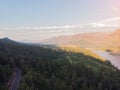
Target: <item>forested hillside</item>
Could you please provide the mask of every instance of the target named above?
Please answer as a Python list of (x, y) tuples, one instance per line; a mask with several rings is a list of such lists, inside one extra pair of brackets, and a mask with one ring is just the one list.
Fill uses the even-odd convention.
[(104, 61), (104, 62), (91, 56), (78, 52), (76, 53), (72, 52), (68, 52), (60, 50), (54, 50), (46, 48), (39, 47), (37, 46), (33, 46), (22, 44), (15, 42), (9, 42), (1, 39), (0, 42), (0, 90), (5, 90), (5, 89), (7, 82), (12, 74), (12, 70), (14, 66), (18, 66), (21, 69), (22, 73), (22, 78), (19, 90), (119, 90), (120, 86), (120, 70), (119, 70), (112, 65), (109, 61)]

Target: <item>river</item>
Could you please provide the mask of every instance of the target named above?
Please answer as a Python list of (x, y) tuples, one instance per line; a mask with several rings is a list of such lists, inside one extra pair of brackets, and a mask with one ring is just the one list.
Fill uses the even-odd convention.
[(93, 52), (102, 57), (106, 59), (107, 60), (109, 60), (112, 64), (120, 69), (120, 56), (118, 55), (119, 56), (109, 54), (109, 52), (102, 51), (96, 50), (92, 50)]

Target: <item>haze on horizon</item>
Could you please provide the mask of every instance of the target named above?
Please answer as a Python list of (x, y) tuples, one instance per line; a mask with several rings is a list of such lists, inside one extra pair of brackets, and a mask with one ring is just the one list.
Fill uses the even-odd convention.
[(38, 41), (52, 37), (56, 36), (65, 35), (69, 35), (81, 33), (92, 32), (101, 32), (115, 30), (119, 28), (120, 28), (120, 0), (50, 0), (33, 0), (19, 0), (21, 1), (15, 0), (0, 0), (0, 37), (8, 37), (15, 40), (20, 41), (29, 42)]

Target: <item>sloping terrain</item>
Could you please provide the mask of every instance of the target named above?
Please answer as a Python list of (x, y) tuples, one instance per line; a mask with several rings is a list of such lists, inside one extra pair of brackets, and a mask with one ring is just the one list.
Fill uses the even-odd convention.
[(46, 48), (35, 46), (27, 45), (14, 42), (8, 39), (7, 40), (1, 39), (0, 40), (0, 86), (0, 90), (6, 90), (6, 88), (5, 87), (10, 76), (13, 71), (13, 66), (16, 66), (20, 68), (22, 73), (22, 80), (20, 84), (20, 86), (18, 90), (111, 90), (118, 90), (120, 87), (120, 80), (119, 75), (120, 77), (120, 71), (116, 68), (109, 62), (108, 61), (104, 61), (104, 62), (91, 56), (83, 54), (84, 53), (78, 52), (68, 52), (61, 50), (54, 50)]
[(107, 43), (112, 46), (112, 45), (115, 46), (120, 47), (120, 41), (119, 43), (120, 39), (120, 30), (118, 30), (105, 37), (106, 43)]
[(63, 44), (78, 45), (82, 47), (88, 47), (86, 48), (93, 47), (120, 47), (120, 41), (119, 43), (120, 39), (120, 30), (118, 30), (114, 32), (96, 32), (92, 33), (80, 34), (68, 36), (62, 36), (56, 37), (43, 41), (43, 43), (52, 44), (62, 45)]

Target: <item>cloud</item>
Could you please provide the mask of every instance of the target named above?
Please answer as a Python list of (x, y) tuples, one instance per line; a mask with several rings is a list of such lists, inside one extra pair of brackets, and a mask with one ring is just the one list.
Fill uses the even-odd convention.
[(113, 17), (115, 18), (111, 18), (103, 20), (97, 22), (91, 23), (89, 25), (94, 28), (98, 28), (109, 27), (109, 28), (112, 27), (120, 27), (120, 17)]
[(114, 30), (118, 28), (119, 27), (120, 29), (120, 17), (113, 17), (115, 18), (104, 19), (106, 20), (101, 20), (96, 22), (85, 24), (68, 25), (62, 26), (58, 26), (44, 27), (40, 26), (36, 27), (14, 27), (8, 28), (4, 27), (0, 28), (0, 37), (2, 37), (6, 36), (12, 39), (19, 40), (19, 41), (24, 40), (39, 40), (37, 41), (41, 40), (56, 36), (64, 35), (68, 35), (82, 33), (91, 32), (98, 31), (102, 31), (114, 29)]
[(90, 26), (94, 28), (98, 28), (109, 27), (109, 28), (112, 27), (116, 27), (120, 26), (120, 25), (114, 24), (116, 25), (110, 24), (98, 23), (91, 23)]
[(114, 11), (117, 11), (119, 9), (115, 7), (112, 7), (113, 12)]
[(115, 18), (111, 18), (99, 21), (101, 23), (110, 23), (114, 21), (114, 22), (119, 21), (120, 21), (120, 17), (113, 17)]
[(81, 26), (73, 25), (66, 25), (64, 26), (57, 26), (45, 27), (25, 27), (25, 29), (29, 30), (33, 29), (31, 30), (44, 30), (49, 29), (49, 30), (53, 29), (51, 30), (56, 29), (69, 29), (79, 27)]
[(5, 36), (1, 31), (0, 33), (0, 38), (6, 37)]
[(113, 17), (115, 18), (111, 18), (103, 20), (100, 21), (87, 24), (84, 24), (72, 25), (59, 26), (47, 27), (27, 27), (24, 29), (33, 30), (37, 30), (35, 29), (40, 30), (50, 30), (63, 29), (74, 29), (78, 28), (76, 29), (89, 28), (95, 28), (108, 27), (116, 27), (120, 26), (120, 17)]
[(45, 29), (46, 30), (49, 32), (53, 32), (51, 31), (56, 30), (61, 31), (59, 30), (63, 31), (69, 29), (75, 29), (90, 28), (94, 28), (109, 27), (115, 27), (120, 26), (120, 17), (113, 17), (115, 18), (104, 19), (106, 20), (101, 20), (99, 21), (86, 24), (80, 24), (72, 25), (58, 26), (54, 26), (44, 27), (40, 26), (36, 27), (37, 26), (33, 27), (35, 26), (31, 27), (27, 26), (28, 27), (13, 27), (9, 28), (5, 27), (0, 28), (0, 30), (2, 30), (4, 32), (12, 32), (10, 31), (16, 32), (16, 31), (20, 33), (21, 32), (26, 31), (30, 32), (28, 31), (33, 31), (33, 33), (36, 29), (36, 31), (40, 31), (41, 29), (41, 33), (43, 30), (43, 33)]
[(113, 14), (114, 13), (120, 15), (120, 7), (112, 7)]

